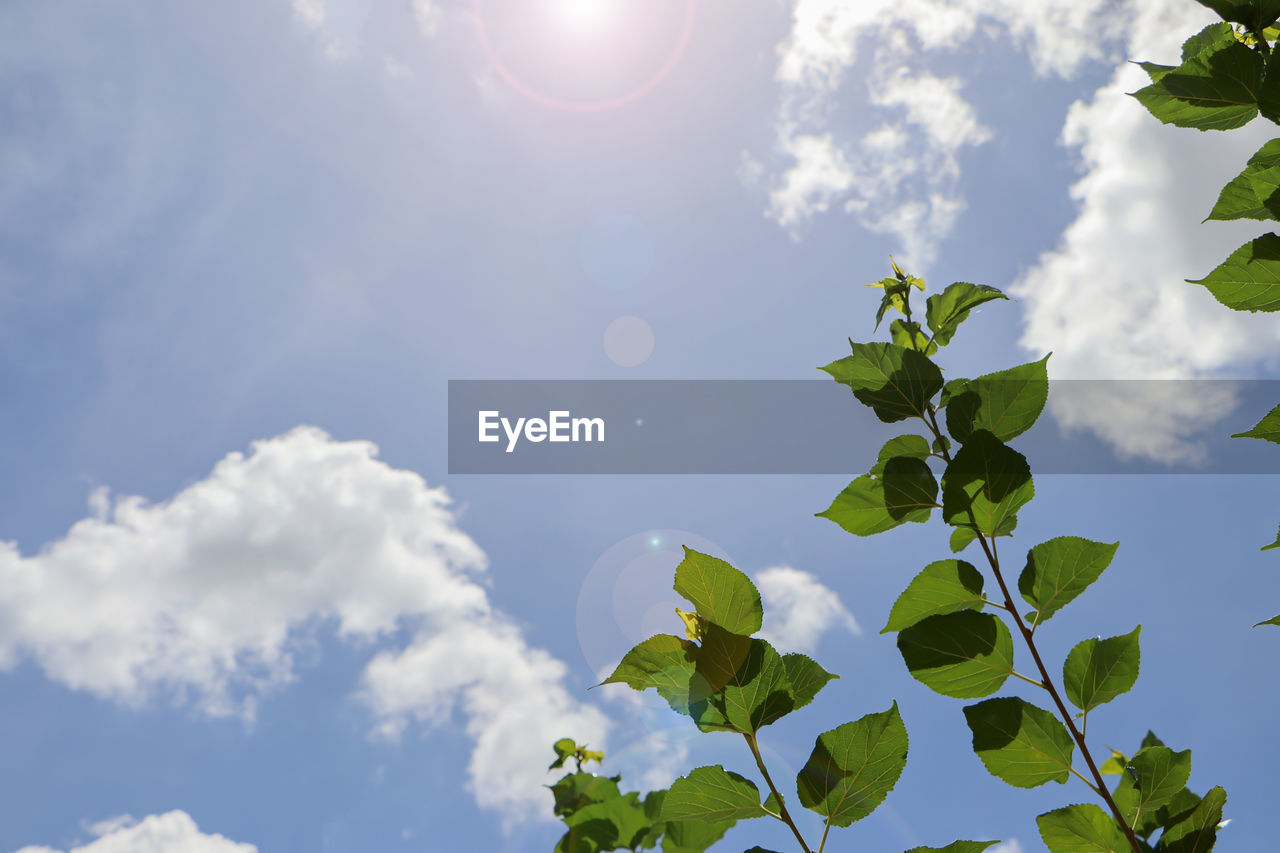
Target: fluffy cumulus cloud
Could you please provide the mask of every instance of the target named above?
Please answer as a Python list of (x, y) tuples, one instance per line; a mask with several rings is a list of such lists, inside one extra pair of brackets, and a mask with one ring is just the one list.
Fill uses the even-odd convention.
[[(1065, 123), (1063, 140), (1080, 151), (1083, 174), (1071, 191), (1080, 209), (1055, 250), (1044, 255), (1013, 288), (1027, 309), (1023, 344), (1037, 354), (1055, 351), (1050, 367), (1053, 378), (1158, 379), (1248, 375), (1280, 354), (1280, 329), (1271, 318), (1228, 311), (1203, 288), (1183, 282), (1204, 276), (1235, 248), (1262, 231), (1255, 223), (1201, 223), (1221, 188), (1261, 144), (1275, 134), (1262, 122), (1228, 133), (1206, 133), (1163, 126), (1126, 94), (1148, 84), (1138, 67), (1125, 63), (1090, 99), (1073, 104)], [(1128, 454), (1183, 461), (1197, 454), (1187, 437), (1230, 410), (1234, 394), (1226, 384), (1195, 404), (1156, 391), (1139, 400), (1132, 384), (1088, 383), (1089, 393), (1058, 395), (1051, 408), (1064, 424), (1091, 428)], [(1142, 0), (1133, 4), (1125, 56), (1176, 64), (1182, 39), (1215, 19), (1210, 11), (1194, 4)]]
[(823, 633), (839, 628), (857, 635), (862, 632), (852, 614), (846, 609), (835, 592), (824, 585), (812, 574), (789, 567), (772, 567), (763, 570), (755, 576), (755, 582), (761, 594), (766, 618), (760, 635), (784, 651), (814, 652)]
[[(926, 69), (922, 50), (957, 47), (980, 33), (995, 33), (1027, 46), (1039, 72), (1071, 75), (1088, 61), (1102, 58), (1122, 12), (1105, 0), (1049, 0), (1034, 4), (1009, 0), (870, 0), (856, 4), (834, 0), (795, 0), (790, 32), (780, 46), (777, 75), (782, 91), (776, 124), (777, 142), (773, 166), (756, 169), (769, 187), (767, 214), (795, 236), (816, 215), (835, 207), (854, 214), (865, 228), (894, 235), (902, 245), (906, 261), (920, 267), (929, 263), (966, 203), (959, 193), (960, 157), (964, 148), (982, 144), (992, 137), (963, 96), (963, 80), (954, 76), (938, 77)], [(838, 98), (862, 47), (869, 47), (872, 60), (864, 109), (874, 109), (875, 127), (852, 134), (836, 135), (831, 128)]]
[[(71, 848), (67, 853), (258, 853), (256, 845), (234, 842), (218, 834), (203, 834), (193, 819), (183, 811), (176, 810), (160, 815), (152, 815), (138, 822), (127, 816), (104, 821), (90, 828), (98, 838), (87, 844)], [(63, 853), (53, 848), (43, 846), (27, 846), (16, 853)]]
[(568, 733), (602, 745), (607, 725), (601, 712), (575, 702), (564, 686), (566, 667), (544, 651), (529, 647), (509, 619), (491, 607), (485, 589), (486, 555), (457, 527), (445, 491), (377, 460), (370, 442), (336, 442), (315, 428), (301, 428), (255, 444), (249, 454), (230, 453), (205, 477), (163, 503), (94, 494), (95, 513), (36, 554), (24, 557), (13, 543), (0, 544), (0, 661), (7, 668), (29, 658), (57, 683), (131, 706), (157, 700), (190, 705), (209, 715), (251, 717), (261, 696), (295, 678), (319, 631), (330, 631), (342, 640), (362, 646), (403, 630), (413, 635), (406, 649), (374, 655), (359, 690), (383, 734), (397, 734), (410, 719), (432, 726), (459, 712), (475, 745), (469, 770), (478, 801), (519, 818), (544, 808), (545, 745)]

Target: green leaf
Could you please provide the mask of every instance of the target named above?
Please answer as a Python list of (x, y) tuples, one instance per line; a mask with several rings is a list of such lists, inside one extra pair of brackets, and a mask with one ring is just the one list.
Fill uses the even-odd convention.
[(1144, 737), (1140, 745), (1140, 748), (1145, 748), (1151, 746), (1166, 746), (1154, 733), (1155, 732), (1149, 730)]
[(1280, 404), (1269, 412), (1261, 421), (1248, 431), (1231, 435), (1232, 438), (1254, 438), (1280, 444)]
[(616, 779), (585, 772), (579, 772), (571, 774), (567, 774), (550, 787), (554, 800), (554, 814), (560, 816), (576, 812), (589, 805), (618, 798), (620, 794)]
[(701, 821), (671, 821), (666, 823), (662, 844), (663, 853), (702, 853), (713, 844), (721, 839), (727, 830), (732, 826), (733, 822), (712, 823)]
[(1177, 66), (1162, 65), (1150, 62), (1136, 62), (1148, 75), (1152, 82), (1157, 82), (1165, 75), (1177, 69)]
[(1086, 712), (1108, 702), (1131, 689), (1138, 677), (1140, 660), (1139, 637), (1141, 625), (1130, 633), (1105, 639), (1088, 639), (1075, 646), (1068, 655), (1064, 664), (1063, 677), (1067, 697), (1075, 706)]
[(825, 817), (835, 826), (844, 827), (871, 814), (882, 802), (895, 785), (907, 761), (908, 735), (895, 702), (887, 711), (867, 715), (855, 721), (844, 724), (819, 736), (809, 759), (798, 775), (797, 784), (801, 805)]
[(1280, 138), (1268, 142), (1250, 158), (1245, 169), (1223, 188), (1207, 220), (1232, 220), (1244, 218), (1259, 220), (1280, 220)]
[(938, 344), (930, 339), (923, 331), (919, 323), (900, 319), (895, 319), (891, 324), (890, 329), (891, 339), (894, 344), (920, 352), (927, 356), (935, 354), (938, 349)]
[(1100, 765), (1099, 772), (1103, 775), (1118, 775), (1123, 773), (1128, 762), (1128, 758), (1122, 753), (1113, 749), (1110, 757)]
[(1164, 123), (1204, 130), (1226, 130), (1244, 126), (1258, 114), (1258, 101), (1264, 73), (1264, 60), (1257, 52), (1234, 40), (1230, 43), (1207, 49), (1190, 58), (1175, 70), (1162, 74), (1158, 80), (1131, 94), (1157, 118)]
[(1225, 22), (1218, 22), (1207, 26), (1183, 42), (1180, 61), (1184, 63), (1203, 53), (1216, 51), (1237, 41), (1233, 28)]
[(660, 634), (646, 639), (628, 651), (611, 676), (600, 684), (624, 683), (639, 692), (652, 687), (679, 713), (689, 714), (691, 682), (695, 675), (698, 647), (692, 642), (672, 635)]
[(790, 685), (794, 704), (793, 710), (807, 705), (828, 682), (839, 677), (826, 670), (806, 655), (799, 653), (789, 653), (782, 656), (785, 672)]
[(1280, 548), (1280, 530), (1278, 530), (1276, 540), (1272, 543), (1264, 546), (1259, 550), (1264, 551)]
[(1275, 23), (1280, 16), (1280, 0), (1197, 0), (1200, 4), (1213, 10), (1226, 21), (1245, 25), (1252, 31), (1259, 32)]
[(943, 511), (946, 522), (952, 526), (971, 527), (987, 536), (1008, 535), (1016, 526), (1016, 511), (1034, 497), (1034, 488), (1028, 463), (1023, 456), (1002, 443), (987, 430), (978, 430), (973, 433), (947, 467), (943, 477)]
[(566, 760), (575, 753), (578, 748), (576, 742), (569, 738), (563, 738), (556, 741), (553, 745), (553, 749), (558, 758), (548, 766), (548, 770), (558, 769), (563, 766)]
[(894, 422), (923, 415), (930, 400), (942, 388), (943, 382), (940, 369), (920, 353), (895, 344), (879, 343), (852, 344), (853, 354), (821, 368), (837, 381), (850, 387), (859, 401), (871, 408), (882, 422)]
[(889, 439), (879, 452), (877, 461), (869, 473), (875, 477), (882, 477), (888, 462), (893, 459), (900, 457), (927, 460), (931, 455), (929, 443), (920, 435), (902, 435)]
[(668, 821), (691, 820), (714, 822), (734, 821), (766, 816), (756, 784), (738, 774), (726, 771), (719, 765), (699, 767), (672, 783), (662, 804), (661, 818)]
[(1280, 626), (1280, 615), (1278, 615), (1266, 621), (1257, 623), (1252, 627), (1256, 627), (1254, 628), (1264, 625), (1275, 625)]
[(1204, 797), (1189, 816), (1167, 829), (1161, 837), (1158, 849), (1164, 853), (1202, 853), (1212, 849), (1215, 842), (1218, 824), (1222, 821), (1222, 811), (1226, 801), (1226, 792), (1220, 787), (1214, 787)]
[(653, 825), (634, 791), (624, 795), (584, 807), (565, 819), (569, 829), (557, 847), (557, 853), (594, 853), (601, 850), (631, 849), (639, 839), (648, 833)]
[(1203, 799), (1185, 787), (1175, 795), (1170, 802), (1157, 810), (1154, 821), (1155, 827), (1169, 828), (1186, 819)]
[(759, 592), (747, 576), (724, 561), (684, 547), (685, 556), (676, 569), (674, 587), (675, 591), (694, 604), (698, 615), (732, 633), (743, 635), (749, 635), (761, 629), (763, 611)]
[(1220, 303), (1235, 310), (1255, 312), (1271, 312), (1280, 310), (1280, 237), (1271, 232), (1243, 245), (1203, 279), (1189, 282), (1204, 285)]
[(934, 335), (934, 341), (941, 347), (949, 343), (961, 323), (967, 319), (971, 310), (988, 301), (1007, 298), (1002, 292), (995, 288), (963, 282), (957, 282), (950, 285), (941, 293), (930, 296), (926, 302), (926, 323)]
[(851, 482), (834, 500), (829, 508), (816, 516), (831, 520), (853, 535), (868, 536), (884, 532), (907, 522), (923, 523), (927, 521), (936, 503), (938, 485), (924, 460), (906, 457), (895, 457), (884, 462), (882, 476), (864, 475)]
[(1164, 746), (1148, 746), (1137, 753), (1126, 766), (1125, 773), (1113, 794), (1113, 798), (1130, 824), (1136, 826), (1142, 824), (1146, 818), (1155, 819), (1157, 810), (1171, 803), (1176, 795), (1185, 788), (1191, 772), (1191, 750), (1176, 752)]
[(1061, 808), (1039, 816), (1037, 822), (1044, 843), (1052, 853), (1131, 853), (1132, 849), (1124, 834), (1113, 819), (1098, 806), (1091, 804), (1080, 804)]
[(987, 430), (1004, 443), (1030, 429), (1043, 411), (1048, 396), (1047, 355), (1041, 360), (985, 375), (967, 382), (950, 397), (946, 409), (947, 428), (952, 437), (964, 444), (975, 430)]
[(1069, 776), (1074, 745), (1070, 734), (1054, 715), (1019, 698), (1011, 697), (990, 699), (963, 709), (973, 736), (973, 749), (991, 773), (1012, 786), (1023, 788), (1033, 788), (1051, 781), (1065, 783)]
[[(720, 716), (733, 730), (744, 733), (753, 733), (783, 717), (798, 706), (796, 693), (788, 677), (787, 666), (776, 650), (765, 640), (744, 638), (725, 633), (712, 625), (698, 653), (698, 667), (713, 684), (722, 684), (705, 701), (694, 703), (692, 709), (695, 719), (702, 723), (720, 723)], [(732, 673), (723, 678), (724, 670), (735, 664)], [(718, 712), (707, 717), (707, 710)], [(812, 689), (812, 685), (806, 685), (805, 691)], [(707, 660), (715, 663), (703, 666)]]
[(1027, 562), (1019, 578), (1018, 587), (1024, 599), (1038, 611), (1033, 620), (1038, 623), (1046, 621), (1055, 613), (1075, 598), (1097, 579), (1110, 563), (1120, 543), (1106, 544), (1077, 537), (1065, 536), (1052, 539), (1033, 547), (1028, 554)]
[(957, 553), (961, 552), (973, 542), (977, 540), (978, 534), (975, 530), (969, 527), (959, 527), (952, 532), (949, 545), (950, 549), (953, 553)]
[(887, 623), (881, 633), (900, 631), (919, 622), (927, 617), (966, 610), (980, 610), (984, 607), (983, 577), (973, 565), (961, 560), (944, 560), (930, 563), (915, 577), (894, 604)]
[(937, 692), (957, 698), (974, 698), (989, 695), (999, 689), (1011, 674), (1013, 666), (1013, 643), (1008, 629), (1001, 620), (992, 615), (967, 610), (928, 618), (900, 632), (897, 645), (912, 676)]
[(905, 853), (979, 853), (1000, 842), (996, 840), (984, 841), (961, 841), (953, 842), (942, 848), (920, 846), (910, 849)]

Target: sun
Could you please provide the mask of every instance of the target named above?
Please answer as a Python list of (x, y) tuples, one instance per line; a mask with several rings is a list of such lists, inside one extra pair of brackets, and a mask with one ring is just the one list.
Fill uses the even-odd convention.
[(611, 27), (617, 20), (617, 0), (552, 0), (551, 10), (557, 24), (563, 29), (575, 35), (598, 35)]

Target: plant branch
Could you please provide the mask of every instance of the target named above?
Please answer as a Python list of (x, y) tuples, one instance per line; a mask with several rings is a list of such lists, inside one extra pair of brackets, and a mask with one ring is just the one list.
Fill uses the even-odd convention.
[(821, 841), (819, 847), (818, 853), (823, 853), (831, 825), (831, 820), (829, 816), (826, 821)]
[(1043, 686), (1050, 694), (1062, 719), (1078, 746), (1096, 784), (1091, 786), (1108, 806), (1135, 853), (1141, 853), (1141, 846), (1133, 830), (1112, 797), (1087, 746), (1084, 736), (1076, 726), (1073, 718), (1052, 680), (1035, 643), (1032, 633), (1015, 609), (1010, 592), (1001, 572), (998, 561), (990, 549), (985, 536), (979, 533), (978, 540), (987, 556), (993, 572), (1002, 591), (1011, 615), (1029, 650), (1043, 679)]
[(1045, 684), (1041, 682), (1023, 675), (1015, 670), (1010, 670), (1010, 674), (1028, 683), (1039, 688), (1045, 689)]
[[(1089, 785), (1106, 803), (1135, 853), (1143, 853), (1140, 844), (1133, 830), (1112, 797), (1087, 746), (1083, 735), (1076, 726), (1073, 718), (1052, 680), (1034, 641), (1032, 630), (1027, 627), (1017, 610), (1009, 588), (1003, 576), (994, 547), (994, 541), (990, 542), (984, 534), (978, 533), (977, 540), (981, 546), (1004, 597), (1006, 607), (1033, 658), (1042, 679), (1041, 686), (1050, 694), (1062, 719), (1080, 750), (1096, 784)], [(936, 408), (930, 404), (926, 422), (937, 438), (941, 439), (941, 432), (936, 419)], [(948, 464), (952, 461), (950, 453), (944, 447), (944, 457)], [(1072, 773), (1083, 778), (1074, 768), (1070, 768)]]
[(791, 830), (805, 853), (813, 853), (789, 813), (784, 800), (774, 784), (759, 751), (754, 734), (742, 733), (748, 745), (759, 769), (770, 791), (778, 802), (780, 818)]

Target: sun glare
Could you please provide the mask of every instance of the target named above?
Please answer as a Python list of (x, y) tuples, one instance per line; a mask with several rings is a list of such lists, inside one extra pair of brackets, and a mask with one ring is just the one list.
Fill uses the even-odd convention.
[(616, 0), (554, 0), (553, 10), (557, 23), (564, 29), (578, 35), (591, 35), (598, 34), (609, 28), (616, 20), (617, 4)]

